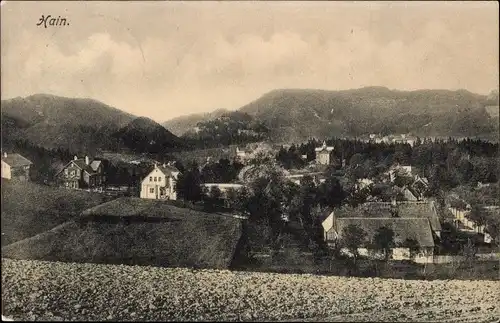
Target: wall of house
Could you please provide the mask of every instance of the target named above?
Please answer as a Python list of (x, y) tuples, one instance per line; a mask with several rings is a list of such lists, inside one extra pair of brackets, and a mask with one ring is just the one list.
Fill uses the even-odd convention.
[(75, 188), (80, 188), (82, 183), (82, 170), (78, 167), (72, 163), (66, 167), (59, 175), (59, 179), (64, 183), (62, 184), (66, 187)]
[(2, 178), (11, 179), (11, 169), (9, 165), (2, 160), (1, 165), (1, 174)]
[(153, 199), (162, 198), (160, 188), (164, 188), (164, 192), (165, 198), (171, 199), (173, 200), (177, 199), (177, 196), (175, 188), (176, 184), (176, 180), (171, 176), (166, 176), (159, 169), (155, 169), (144, 178), (141, 184), (140, 198)]
[(30, 166), (22, 166), (18, 167), (11, 167), (11, 178), (12, 180), (21, 181), (29, 181), (30, 179)]
[(484, 233), (485, 227), (483, 226), (477, 226), (475, 222), (471, 221), (468, 219), (466, 217), (470, 211), (466, 210), (459, 210), (455, 208), (450, 207), (449, 209), (453, 215), (455, 220), (460, 222), (466, 227), (470, 228), (470, 230), (464, 230), (467, 231), (472, 231), (485, 234)]
[(317, 153), (317, 160), (319, 164), (328, 165), (330, 162), (330, 154), (326, 152), (321, 152)]

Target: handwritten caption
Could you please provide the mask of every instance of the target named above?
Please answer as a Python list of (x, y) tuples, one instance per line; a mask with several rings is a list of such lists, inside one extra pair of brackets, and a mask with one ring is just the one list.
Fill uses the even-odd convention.
[(38, 21), (37, 26), (43, 26), (44, 28), (51, 27), (69, 26), (69, 23), (66, 18), (61, 18), (61, 16), (55, 17), (50, 15), (44, 16), (46, 15), (42, 15), (40, 18), (39, 23)]

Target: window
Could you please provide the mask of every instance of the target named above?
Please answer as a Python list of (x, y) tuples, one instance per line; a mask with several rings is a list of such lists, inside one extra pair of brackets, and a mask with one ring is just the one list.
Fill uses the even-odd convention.
[(64, 170), (65, 175), (68, 175), (68, 169), (67, 168), (65, 169)]
[(154, 177), (154, 181), (156, 182), (157, 181), (157, 177)]
[(161, 181), (161, 177), (158, 177), (158, 181)]
[(154, 188), (151, 188), (149, 189), (150, 193), (154, 193)]
[(149, 177), (149, 178), (150, 183), (151, 182), (153, 181), (152, 176)]

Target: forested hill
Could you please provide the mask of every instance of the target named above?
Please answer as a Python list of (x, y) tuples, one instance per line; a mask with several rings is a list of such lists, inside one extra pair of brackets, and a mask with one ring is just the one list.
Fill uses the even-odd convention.
[(400, 133), (411, 133), (418, 136), (439, 136), (480, 137), (490, 139), (498, 138), (498, 118), (491, 117), (485, 108), (496, 99), (462, 90), (455, 91), (439, 90), (397, 91), (381, 87), (371, 87), (354, 90), (340, 91), (305, 90), (275, 90), (239, 109), (262, 122), (271, 129), (271, 136), (277, 140), (293, 138), (297, 141), (310, 137), (339, 136), (358, 136), (371, 133), (383, 134)]
[(135, 152), (143, 152), (151, 147), (154, 151), (167, 150), (181, 145), (181, 140), (159, 124), (149, 119), (135, 116), (95, 100), (87, 99), (68, 98), (45, 94), (37, 94), (23, 98), (18, 98), (2, 101), (1, 107), (2, 127), (2, 146), (7, 147), (20, 140), (28, 142), (32, 145), (50, 149), (64, 149), (76, 152), (91, 152), (99, 149), (117, 151), (125, 149)]
[[(442, 136), (463, 137), (475, 137), (498, 142), (499, 121), (498, 116), (498, 91), (494, 91), (488, 96), (476, 94), (465, 90), (450, 91), (446, 90), (428, 90), (406, 91), (391, 90), (384, 87), (368, 87), (359, 89), (340, 91), (332, 91), (308, 89), (282, 89), (272, 91), (237, 110), (250, 117), (253, 123), (258, 123), (268, 129), (267, 137), (273, 142), (300, 142), (312, 137), (322, 138), (334, 136), (343, 137), (354, 137), (374, 133), (382, 135), (408, 133), (422, 137)], [(199, 115), (183, 117), (185, 129), (183, 133), (187, 136), (200, 126), (221, 118), (221, 114), (207, 115), (203, 118)], [(167, 129), (175, 121), (165, 123)]]

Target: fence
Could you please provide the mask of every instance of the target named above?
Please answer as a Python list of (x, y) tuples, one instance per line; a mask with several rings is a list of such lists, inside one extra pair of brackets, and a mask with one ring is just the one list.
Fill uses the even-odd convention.
[[(436, 256), (422, 256), (414, 258), (414, 262), (423, 264), (428, 263), (438, 264), (442, 264), (465, 261), (466, 257), (462, 256), (440, 255)], [(490, 254), (479, 254), (475, 256), (475, 261), (483, 261), (500, 260), (500, 253), (492, 253)]]

